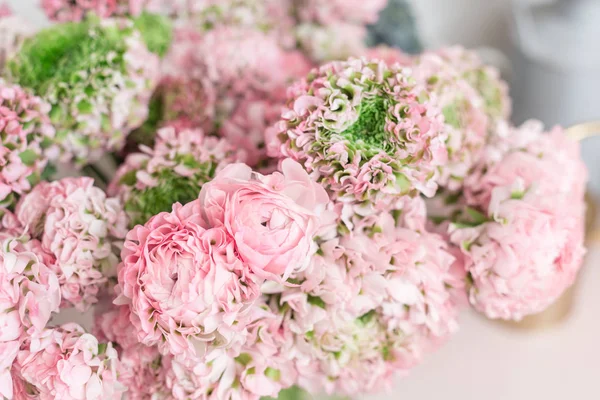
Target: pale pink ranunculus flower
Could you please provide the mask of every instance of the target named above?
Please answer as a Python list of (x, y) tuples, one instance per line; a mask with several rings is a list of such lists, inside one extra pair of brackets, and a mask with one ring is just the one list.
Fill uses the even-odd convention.
[(580, 156), (578, 143), (568, 138), (559, 127), (545, 135), (540, 124), (529, 122), (518, 128), (511, 128), (501, 125), (475, 171), (465, 182), (465, 195), (460, 204), (470, 214), (479, 216), (477, 221), (468, 221), (466, 227), (460, 219), (450, 226), (450, 240), (460, 249), (465, 270), (468, 275), (467, 292), (472, 306), (491, 318), (518, 320), (525, 316), (543, 311), (573, 283), (582, 264), (584, 252), (585, 188), (587, 172)]
[(0, 311), (0, 351), (2, 355), (0, 363), (0, 395), (12, 399), (13, 388), (11, 374), (12, 363), (22, 342), (30, 335), (41, 332), (49, 321), (52, 313), (58, 312), (61, 299), (59, 283), (57, 276), (49, 267), (54, 258), (44, 252), (39, 242), (17, 232), (3, 231), (0, 235), (1, 244), (0, 255)]
[(153, 217), (144, 225), (137, 225), (127, 236), (122, 254), (122, 263), (119, 268), (119, 297), (115, 302), (129, 305), (131, 312), (131, 320), (137, 331), (139, 341), (146, 345), (158, 345), (163, 354), (172, 354), (191, 359), (202, 357), (209, 347), (230, 347), (234, 342), (242, 340), (245, 327), (244, 317), (248, 309), (260, 295), (259, 286), (262, 282), (238, 256), (234, 240), (222, 226), (211, 227), (205, 221), (201, 202), (197, 200), (184, 205), (174, 204), (172, 213), (164, 212)]
[(44, 251), (52, 255), (56, 259), (50, 268), (57, 273), (60, 283), (64, 306), (73, 306), (80, 310), (84, 310), (97, 301), (97, 297), (109, 277), (116, 276), (117, 255), (127, 232), (127, 218), (118, 199), (108, 198), (102, 190), (93, 186), (93, 179), (86, 177), (79, 178), (65, 178), (57, 181), (40, 183), (26, 196), (19, 201), (16, 210), (16, 215), (21, 224), (27, 227), (32, 237), (39, 240)]
[(111, 343), (100, 343), (93, 335), (86, 333), (78, 324), (66, 324), (56, 328), (49, 328), (27, 338), (17, 356), (14, 366), (14, 379), (18, 382), (17, 387), (25, 387), (28, 394), (42, 400), (58, 399), (73, 400), (98, 400), (119, 398), (125, 389), (117, 379), (117, 368), (118, 360), (117, 353)]
[(315, 237), (320, 225), (319, 216), (324, 213), (328, 198), (327, 194), (321, 186), (313, 181), (299, 164), (291, 160), (284, 160), (281, 165), (281, 171), (265, 176), (254, 172), (245, 164), (233, 164), (227, 167), (210, 182), (203, 186), (200, 197), (203, 212), (210, 226), (221, 226), (234, 240), (237, 252), (253, 273), (264, 278), (285, 279), (292, 273), (306, 268), (316, 250)]

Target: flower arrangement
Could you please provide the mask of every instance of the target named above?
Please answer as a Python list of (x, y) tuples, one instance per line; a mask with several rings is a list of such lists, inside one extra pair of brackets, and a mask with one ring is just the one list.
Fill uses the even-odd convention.
[[(577, 147), (558, 126), (548, 132), (535, 120), (516, 128), (509, 123), (511, 106), (506, 84), (471, 51), (455, 47), (410, 56), (390, 47), (367, 48), (362, 40), (366, 24), (375, 22), (386, 1), (358, 2), (304, 0), (150, 1), (43, 1), (42, 8), (55, 23), (49, 28), (0, 43), (6, 59), (0, 82), (0, 335), (0, 395), (7, 399), (182, 399), (227, 400), (292, 399), (301, 391), (347, 396), (387, 389), (397, 375), (404, 375), (442, 345), (460, 326), (460, 310), (471, 307), (490, 319), (516, 320), (543, 311), (572, 284), (583, 261), (585, 169)], [(65, 309), (92, 317), (91, 324), (58, 323)], [(112, 172), (96, 168), (111, 158), (118, 167)]]

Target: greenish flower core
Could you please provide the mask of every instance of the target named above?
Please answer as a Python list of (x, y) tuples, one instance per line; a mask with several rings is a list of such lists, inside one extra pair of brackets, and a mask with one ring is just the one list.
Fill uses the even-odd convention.
[[(41, 31), (36, 35), (26, 40), (17, 56), (9, 62), (9, 68), (13, 79), (22, 86), (30, 88), (38, 95), (43, 96), (60, 86), (71, 86), (83, 80), (81, 72), (101, 68), (107, 68), (125, 71), (125, 64), (123, 56), (126, 50), (126, 44), (124, 38), (132, 31), (114, 26), (101, 27), (99, 19), (89, 18), (82, 22), (58, 24)], [(86, 103), (79, 106), (85, 109)], [(86, 93), (89, 97), (94, 93)], [(90, 87), (90, 91), (96, 90)]]
[(486, 112), (495, 117), (501, 117), (503, 112), (504, 105), (503, 104), (503, 97), (501, 89), (498, 85), (489, 75), (484, 69), (479, 69), (468, 72), (465, 76), (465, 79), (473, 86), (484, 99)]
[(358, 107), (359, 117), (356, 122), (343, 132), (341, 135), (357, 145), (363, 144), (368, 147), (385, 150), (388, 146), (387, 142), (386, 121), (390, 105), (389, 100), (383, 97), (378, 96), (370, 98), (365, 98)]

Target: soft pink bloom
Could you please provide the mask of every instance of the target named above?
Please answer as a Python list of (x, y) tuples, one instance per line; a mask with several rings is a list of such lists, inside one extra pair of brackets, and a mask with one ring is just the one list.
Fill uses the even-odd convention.
[(232, 399), (241, 400), (257, 400), (267, 396), (276, 398), (280, 390), (291, 386), (296, 382), (297, 374), (289, 354), (293, 349), (293, 336), (283, 328), (281, 318), (276, 314), (268, 310), (263, 303), (260, 307), (257, 303), (251, 311), (251, 322), (248, 327), (248, 335), (246, 341), (240, 350), (234, 353), (220, 349), (213, 350), (207, 354), (202, 362), (187, 365), (178, 361), (174, 361), (167, 379), (167, 385), (172, 391), (173, 398), (180, 400), (195, 398), (210, 400)]
[(163, 354), (180, 355), (185, 358), (202, 357), (208, 346), (215, 347), (231, 346), (233, 341), (242, 339), (245, 328), (244, 316), (247, 310), (260, 294), (259, 286), (262, 282), (238, 257), (234, 240), (223, 227), (211, 227), (204, 221), (201, 202), (197, 200), (184, 205), (175, 204), (171, 213), (164, 212), (150, 219), (144, 226), (138, 225), (128, 234), (122, 254), (122, 262), (119, 272), (119, 290), (121, 294), (116, 302), (128, 304), (131, 309), (131, 319), (137, 331), (139, 340), (146, 345), (158, 345)]
[(273, 157), (289, 157), (298, 161), (330, 192), (333, 199), (354, 207), (356, 212), (361, 215), (393, 208), (393, 202), (402, 195), (421, 193), (430, 197), (436, 192), (439, 169), (447, 159), (445, 143), (447, 133), (440, 110), (422, 94), (422, 87), (413, 85), (411, 71), (398, 64), (390, 66), (379, 60), (371, 61), (363, 58), (330, 63), (312, 71), (305, 79), (289, 88), (287, 108), (283, 110), (280, 121), (266, 133), (269, 155)]
[(409, 54), (405, 53), (401, 50), (397, 48), (384, 45), (380, 45), (375, 47), (371, 47), (366, 50), (364, 56), (370, 59), (377, 59), (386, 62), (386, 64), (391, 65), (398, 63), (404, 66), (410, 66), (414, 63), (414, 58)]
[(582, 263), (585, 207), (584, 196), (587, 173), (579, 155), (579, 144), (566, 138), (562, 130), (556, 128), (549, 134), (543, 134), (537, 124), (529, 123), (518, 129), (510, 129), (507, 137), (495, 139), (495, 150), (490, 148), (476, 173), (466, 181), (464, 202), (470, 207), (469, 214), (479, 213), (476, 221), (467, 220), (467, 226), (462, 225), (461, 220), (450, 226), (451, 241), (461, 249), (465, 269), (468, 275), (468, 293), (471, 304), (489, 317), (518, 320), (527, 315), (541, 312), (562, 294), (573, 282)]
[(264, 130), (278, 119), (281, 108), (285, 102), (285, 92), (288, 85), (309, 70), (311, 65), (299, 52), (282, 49), (276, 37), (254, 29), (219, 25), (204, 34), (188, 28), (176, 31), (176, 37), (168, 58), (169, 62), (163, 85), (165, 104), (165, 117), (168, 121), (185, 118), (204, 130), (205, 134), (215, 134), (225, 137), (245, 150), (249, 156), (247, 162), (254, 166), (265, 158)]
[(0, 146), (0, 207), (13, 207), (19, 196), (24, 194), (31, 190), (32, 184), (40, 180), (41, 174), (46, 166), (51, 152), (42, 150), (42, 142), (51, 139), (54, 135), (55, 130), (51, 127), (49, 117), (50, 105), (18, 86), (8, 84), (0, 79), (0, 132), (2, 136), (2, 142)]
[(200, 196), (203, 212), (210, 225), (221, 227), (233, 238), (239, 256), (257, 276), (279, 279), (283, 275), (284, 280), (292, 273), (305, 268), (316, 250), (314, 239), (319, 228), (319, 214), (324, 212), (328, 197), (324, 189), (313, 181), (297, 162), (285, 159), (281, 165), (282, 171), (265, 176), (255, 173), (245, 164), (235, 164), (227, 167), (210, 182), (203, 187)]
[(154, 399), (170, 399), (170, 391), (166, 385), (166, 378), (171, 369), (171, 357), (161, 355), (157, 347), (150, 347), (140, 343), (130, 318), (131, 313), (128, 306), (112, 306), (109, 310), (98, 312), (95, 321), (95, 335), (99, 340), (112, 342), (119, 354), (119, 362), (117, 366), (117, 373), (119, 380), (127, 389), (126, 397), (133, 400)]
[[(18, 354), (14, 367), (14, 379), (18, 381), (17, 387), (25, 386), (28, 394), (42, 400), (58, 399), (73, 400), (98, 400), (119, 398), (125, 389), (117, 380), (117, 366), (118, 362), (117, 353), (110, 343), (99, 343), (95, 337), (87, 333), (77, 324), (67, 324), (57, 328), (47, 329), (40, 333), (27, 338)], [(17, 398), (30, 398), (23, 396), (17, 392)]]
[(27, 226), (32, 237), (40, 240), (43, 250), (55, 257), (55, 262), (50, 266), (59, 277), (64, 305), (84, 310), (97, 301), (98, 292), (107, 282), (108, 277), (116, 275), (117, 255), (127, 230), (127, 219), (118, 198), (107, 198), (102, 190), (93, 186), (92, 178), (66, 178), (53, 182), (41, 182), (26, 196), (21, 199), (16, 208), (16, 215), (22, 225)]
[(44, 253), (38, 241), (25, 236), (14, 235), (10, 233), (4, 232), (0, 235), (2, 242), (0, 252), (0, 315), (0, 351), (2, 355), (0, 363), (0, 395), (12, 399), (12, 382), (10, 370), (13, 361), (22, 342), (27, 336), (43, 330), (48, 322), (52, 313), (59, 311), (60, 299), (60, 289), (57, 277), (48, 266), (52, 261), (52, 257)]

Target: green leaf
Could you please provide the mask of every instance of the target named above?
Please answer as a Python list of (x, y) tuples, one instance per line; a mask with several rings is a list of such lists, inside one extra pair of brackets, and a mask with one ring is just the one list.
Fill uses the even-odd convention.
[(146, 45), (150, 51), (162, 57), (166, 54), (171, 44), (173, 36), (173, 28), (169, 19), (160, 15), (143, 12), (142, 14), (134, 19), (134, 27), (139, 30)]
[(38, 158), (38, 156), (33, 150), (29, 149), (20, 153), (19, 156), (23, 163), (28, 166), (33, 166)]
[(308, 295), (308, 302), (309, 304), (317, 306), (324, 309), (326, 308), (326, 304), (320, 297)]
[(265, 376), (276, 382), (280, 381), (281, 377), (281, 371), (270, 367), (267, 367), (265, 371)]
[(486, 222), (489, 221), (488, 217), (486, 216), (482, 213), (468, 206), (465, 210), (466, 212), (472, 220), (472, 221), (478, 225)]

